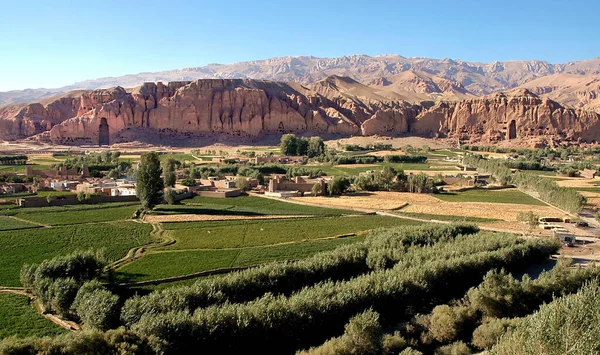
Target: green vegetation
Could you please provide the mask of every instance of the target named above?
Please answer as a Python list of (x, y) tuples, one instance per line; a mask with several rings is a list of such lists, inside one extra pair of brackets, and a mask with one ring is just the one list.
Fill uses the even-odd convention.
[(13, 216), (19, 214), (36, 214), (41, 213), (72, 212), (95, 210), (101, 210), (129, 206), (139, 206), (139, 202), (122, 202), (120, 203), (89, 204), (68, 205), (62, 206), (54, 206), (31, 208), (15, 208), (13, 204), (9, 210), (0, 211), (0, 215)]
[(150, 152), (142, 155), (137, 171), (137, 178), (136, 189), (137, 195), (141, 202), (144, 209), (151, 209), (155, 206), (163, 201), (163, 192), (164, 182), (161, 176), (162, 171), (159, 156), (156, 152)]
[[(418, 312), (429, 305), (434, 294), (438, 299), (447, 299), (477, 283), (488, 269), (504, 266), (514, 268), (522, 267), (534, 261), (541, 261), (557, 250), (558, 243), (541, 240), (522, 241), (513, 236), (482, 233), (474, 236), (458, 237), (455, 241), (414, 248), (411, 252), (397, 255), (398, 264), (390, 269), (381, 269), (343, 281), (320, 282), (289, 295), (281, 294), (277, 295), (267, 294), (253, 301), (198, 309), (191, 316), (189, 308), (181, 312), (168, 312), (144, 313), (138, 322), (131, 325), (134, 331), (145, 336), (155, 336), (167, 342), (163, 350), (169, 353), (183, 353), (201, 348), (210, 351), (218, 349), (230, 353), (265, 350), (264, 339), (270, 339), (268, 353), (285, 353), (314, 344), (325, 337), (336, 335), (352, 315), (370, 308), (386, 316), (387, 323), (395, 323), (406, 317), (406, 312)], [(386, 256), (395, 249), (391, 242), (378, 250)], [(173, 298), (163, 300), (186, 307)], [(447, 284), (452, 284), (452, 289), (447, 288)]]
[(233, 198), (220, 198), (196, 196), (194, 198), (182, 201), (182, 205), (170, 206), (162, 205), (155, 208), (153, 214), (184, 214), (188, 213), (199, 214), (266, 215), (304, 215), (327, 216), (333, 216), (345, 214), (356, 214), (356, 212), (346, 210), (316, 207), (297, 204), (267, 198), (251, 196), (241, 196)]
[[(476, 233), (478, 229), (472, 226), (446, 226), (425, 225), (417, 227), (402, 227), (383, 233), (379, 231), (373, 232), (363, 241), (341, 247), (331, 251), (319, 253), (309, 258), (289, 263), (267, 264), (240, 272), (228, 274), (217, 278), (201, 279), (192, 286), (181, 287), (154, 293), (145, 297), (137, 297), (128, 301), (123, 310), (123, 320), (127, 323), (137, 322), (144, 313), (152, 310), (164, 312), (202, 307), (229, 302), (241, 302), (251, 300), (268, 292), (288, 294), (324, 280), (342, 280), (367, 273), (371, 270), (386, 269), (390, 267), (413, 247), (418, 247), (447, 239), (452, 240), (459, 235)], [(173, 303), (170, 299), (171, 294), (177, 294), (187, 301), (183, 303)]]
[(178, 242), (165, 248), (169, 250), (202, 249), (233, 248), (251, 247), (306, 240), (311, 240), (366, 231), (374, 228), (416, 224), (421, 223), (392, 217), (374, 216), (359, 216), (353, 217), (302, 218), (263, 220), (241, 220), (210, 222), (164, 223), (164, 229), (172, 229), (169, 235)]
[(539, 311), (516, 324), (513, 331), (502, 337), (497, 346), (490, 350), (490, 354), (498, 355), (521, 354), (525, 355), (544, 354), (596, 354), (600, 352), (600, 339), (597, 335), (600, 331), (600, 288), (597, 281), (584, 286), (578, 293), (557, 299), (550, 303), (542, 306)]
[(95, 278), (101, 273), (106, 264), (103, 254), (91, 251), (77, 251), (64, 256), (60, 255), (53, 258), (44, 260), (39, 264), (26, 264), (22, 266), (20, 274), (20, 280), (25, 290), (30, 291), (43, 306), (46, 311), (55, 312), (64, 316), (68, 316), (71, 310), (71, 306), (77, 295), (78, 291), (82, 284)]
[(0, 256), (0, 286), (19, 286), (19, 271), (24, 263), (38, 263), (53, 256), (65, 254), (78, 249), (103, 249), (105, 255), (110, 263), (124, 256), (128, 250), (136, 246), (140, 246), (151, 242), (150, 236), (151, 226), (147, 224), (143, 224), (132, 222), (114, 222), (110, 223), (66, 226), (59, 227), (0, 232), (0, 248), (2, 252)]
[(5, 216), (0, 216), (0, 231), (4, 231), (17, 230), (21, 229), (38, 228), (42, 226), (16, 219), (11, 217)]
[(254, 266), (270, 262), (300, 259), (321, 252), (334, 249), (345, 244), (350, 244), (362, 240), (362, 235), (344, 238), (319, 240), (297, 243), (255, 248), (214, 250), (199, 250), (151, 253), (138, 260), (119, 269), (115, 275), (120, 282), (133, 282), (158, 279), (183, 275), (222, 268)]
[(25, 165), (28, 159), (29, 158), (25, 155), (9, 155), (11, 156), (0, 155), (0, 165)]
[(20, 209), (16, 217), (45, 225), (51, 225), (55, 226), (88, 223), (93, 223), (114, 221), (131, 219), (132, 214), (136, 211), (138, 205), (130, 206), (114, 207), (109, 204), (105, 204), (105, 208), (99, 208), (76, 210), (44, 210), (35, 209), (35, 211), (28, 209)]
[(434, 197), (447, 202), (475, 202), (498, 203), (503, 203), (520, 204), (545, 206), (545, 203), (515, 189), (494, 190), (478, 189), (473, 189), (461, 192), (445, 193), (441, 193), (433, 195)]
[(586, 199), (578, 191), (564, 187), (560, 187), (554, 180), (529, 173), (519, 172), (513, 175), (505, 160), (497, 159), (485, 159), (479, 155), (468, 154), (463, 159), (463, 164), (476, 168), (480, 171), (486, 172), (492, 174), (497, 181), (504, 185), (511, 183), (515, 185), (520, 189), (528, 192), (536, 196), (549, 204), (568, 211), (572, 213), (578, 213), (586, 203)]
[(43, 337), (44, 336), (52, 336), (61, 334), (68, 332), (45, 318), (30, 303), (28, 297), (20, 295), (5, 293), (0, 293), (0, 339), (11, 336), (15, 336), (21, 338), (33, 336)]
[(420, 224), (420, 222), (391, 217), (370, 216), (342, 217), (282, 219), (251, 221), (193, 222), (181, 223), (164, 223), (165, 228), (176, 243), (152, 252), (142, 258), (119, 269), (119, 278), (137, 281), (175, 276), (219, 268), (237, 266), (249, 266), (275, 260), (297, 259), (338, 245), (356, 241), (357, 237), (322, 240), (319, 239), (343, 235), (350, 235), (376, 228), (383, 227)]

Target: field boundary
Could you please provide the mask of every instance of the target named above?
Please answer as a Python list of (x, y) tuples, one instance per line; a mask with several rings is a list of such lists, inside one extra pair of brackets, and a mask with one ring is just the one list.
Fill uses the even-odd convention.
[[(167, 246), (175, 243), (176, 241), (169, 237), (165, 236), (166, 232), (159, 223), (152, 223), (152, 231), (150, 232), (150, 236), (153, 236), (158, 239), (162, 239), (162, 241), (158, 243), (151, 243), (144, 245), (135, 247), (129, 250), (126, 255), (122, 258), (110, 264), (106, 267), (104, 271), (115, 270), (140, 258), (144, 256), (147, 250)], [(141, 221), (135, 221), (138, 223), (148, 223)]]

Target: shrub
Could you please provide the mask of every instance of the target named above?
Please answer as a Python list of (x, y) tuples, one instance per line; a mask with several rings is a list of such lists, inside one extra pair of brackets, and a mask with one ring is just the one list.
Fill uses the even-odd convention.
[(96, 281), (85, 283), (80, 289), (73, 303), (73, 308), (85, 325), (91, 328), (101, 330), (107, 330), (118, 325), (119, 315), (119, 297), (113, 294), (109, 291), (105, 289)]
[(600, 339), (597, 335), (600, 331), (600, 288), (596, 280), (582, 288), (578, 293), (563, 297), (541, 307), (538, 312), (523, 319), (514, 330), (501, 337), (499, 343), (491, 349), (489, 353), (498, 355), (519, 354), (529, 355), (538, 354), (596, 354), (600, 352)]
[(439, 342), (450, 342), (463, 337), (467, 331), (469, 335), (472, 330), (474, 321), (475, 310), (467, 306), (451, 307), (447, 305), (441, 305), (435, 307), (431, 313), (429, 331), (432, 337)]
[(435, 353), (437, 355), (467, 355), (472, 354), (472, 352), (468, 345), (461, 341), (457, 342), (443, 346), (437, 349)]
[(506, 332), (516, 327), (519, 322), (519, 318), (512, 319), (508, 318), (502, 318), (500, 319), (492, 319), (482, 324), (473, 332), (472, 343), (473, 345), (482, 350), (490, 350)]
[(345, 327), (345, 333), (340, 337), (330, 339), (321, 346), (297, 353), (300, 355), (326, 355), (330, 354), (349, 355), (355, 354), (366, 355), (377, 355), (381, 353), (382, 347), (382, 337), (383, 333), (379, 321), (379, 314), (370, 310), (366, 311), (353, 317)]

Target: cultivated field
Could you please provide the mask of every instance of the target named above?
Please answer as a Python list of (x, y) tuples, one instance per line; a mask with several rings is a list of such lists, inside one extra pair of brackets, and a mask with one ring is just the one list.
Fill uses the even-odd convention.
[(152, 241), (150, 234), (152, 227), (148, 224), (143, 224), (130, 221), (66, 226), (0, 232), (0, 280), (0, 286), (20, 286), (19, 273), (23, 263), (37, 263), (54, 256), (67, 254), (75, 250), (103, 249), (109, 261), (114, 261), (124, 256), (131, 248), (147, 244)]
[(14, 336), (22, 338), (32, 336), (51, 336), (61, 334), (67, 331), (46, 319), (30, 304), (28, 297), (14, 294), (0, 292), (0, 339), (10, 336)]
[[(174, 244), (151, 250), (142, 258), (119, 269), (117, 275), (118, 279), (138, 281), (183, 275), (217, 268), (254, 265), (273, 260), (296, 259), (338, 245), (355, 241), (357, 237), (351, 237), (355, 234), (382, 227), (419, 224), (419, 222), (391, 217), (374, 216), (351, 216), (274, 219), (270, 220), (216, 221), (165, 223), (161, 225), (169, 239), (175, 240)], [(300, 206), (307, 210), (312, 207)]]

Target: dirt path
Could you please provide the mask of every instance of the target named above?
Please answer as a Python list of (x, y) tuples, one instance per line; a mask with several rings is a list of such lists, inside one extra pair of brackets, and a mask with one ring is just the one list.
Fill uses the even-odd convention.
[[(160, 242), (156, 242), (141, 246), (135, 247), (129, 250), (126, 256), (112, 263), (105, 268), (105, 271), (111, 270), (115, 270), (144, 256), (147, 250), (154, 249), (161, 247), (167, 246), (175, 243), (175, 240), (171, 238), (168, 234), (162, 227), (159, 223), (152, 223), (152, 230), (150, 233), (151, 239), (160, 240)], [(143, 221), (135, 221), (138, 223), (148, 223)]]

